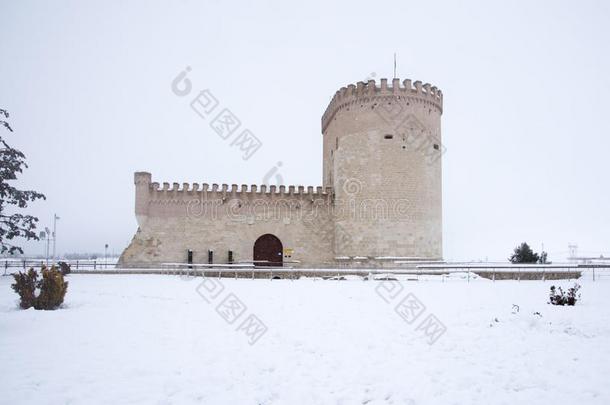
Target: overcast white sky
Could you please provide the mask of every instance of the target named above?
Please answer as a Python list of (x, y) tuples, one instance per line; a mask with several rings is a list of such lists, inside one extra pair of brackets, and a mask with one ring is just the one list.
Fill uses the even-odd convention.
[[(334, 92), (342, 86), (362, 80), (374, 72), (378, 78), (392, 76), (392, 54), (398, 53), (398, 77), (429, 81), (444, 91), (443, 142), (447, 149), (443, 162), (444, 250), (446, 260), (505, 259), (518, 242), (527, 241), (538, 251), (543, 242), (551, 260), (565, 260), (569, 243), (578, 243), (580, 254), (610, 254), (609, 115), (610, 73), (610, 3), (602, 1), (440, 2), (327, 1), (246, 3), (211, 1), (0, 1), (0, 107), (10, 110), (14, 134), (2, 133), (27, 155), (30, 167), (21, 178), (20, 185), (44, 192), (48, 199), (31, 207), (43, 226), (50, 224), (54, 211), (58, 214), (58, 252), (103, 251), (104, 242), (119, 254), (135, 232), (133, 171), (152, 171), (154, 181), (260, 184), (266, 173), (280, 160), (284, 184), (320, 185), (322, 176), (320, 118)], [(169, 89), (172, 79), (188, 65), (195, 90), (209, 88), (264, 144), (248, 162), (218, 135)], [(43, 253), (43, 242), (27, 243), (27, 253)]]

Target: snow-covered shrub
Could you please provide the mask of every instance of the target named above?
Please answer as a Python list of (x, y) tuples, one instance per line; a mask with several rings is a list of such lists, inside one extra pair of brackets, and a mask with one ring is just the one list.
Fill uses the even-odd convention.
[(550, 303), (554, 305), (566, 305), (573, 306), (580, 298), (580, 294), (577, 293), (581, 287), (578, 283), (575, 283), (574, 286), (568, 289), (566, 294), (561, 287), (555, 288), (555, 286), (551, 286), (550, 291)]
[(11, 285), (12, 289), (20, 296), (20, 308), (27, 309), (33, 306), (36, 299), (35, 290), (36, 290), (38, 274), (33, 268), (30, 268), (28, 272), (13, 274), (15, 281), (15, 283)]
[(62, 272), (53, 266), (50, 270), (43, 266), (41, 270), (42, 276), (39, 280), (38, 273), (32, 268), (26, 273), (22, 273), (14, 274), (15, 283), (11, 285), (13, 289), (20, 297), (20, 308), (27, 309), (33, 306), (35, 309), (50, 310), (58, 308), (63, 302), (68, 286), (68, 282), (64, 281)]
[(34, 304), (35, 309), (41, 309), (50, 310), (58, 308), (63, 303), (65, 295), (67, 291), (68, 282), (64, 281), (63, 273), (54, 267), (50, 269), (42, 268), (42, 280), (40, 280), (40, 293), (37, 298), (35, 305)]

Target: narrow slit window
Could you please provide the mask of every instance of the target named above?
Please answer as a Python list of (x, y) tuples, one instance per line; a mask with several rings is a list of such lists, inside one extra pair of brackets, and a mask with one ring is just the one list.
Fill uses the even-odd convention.
[(393, 135), (389, 134), (385, 134), (387, 135), (384, 135), (384, 139), (393, 139)]

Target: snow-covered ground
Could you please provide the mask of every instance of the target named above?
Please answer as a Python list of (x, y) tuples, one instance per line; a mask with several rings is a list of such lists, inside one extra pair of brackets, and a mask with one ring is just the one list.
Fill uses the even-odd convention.
[(610, 404), (610, 328), (609, 281), (583, 282), (582, 301), (575, 307), (554, 307), (546, 304), (550, 284), (569, 286), (570, 282), (458, 280), (397, 281), (248, 280), (218, 279), (185, 278), (159, 275), (70, 275), (65, 308), (55, 311), (18, 310), (11, 277), (0, 277), (0, 402), (4, 404), (36, 403), (41, 404), (154, 404), (475, 404), (548, 404), (553, 403)]

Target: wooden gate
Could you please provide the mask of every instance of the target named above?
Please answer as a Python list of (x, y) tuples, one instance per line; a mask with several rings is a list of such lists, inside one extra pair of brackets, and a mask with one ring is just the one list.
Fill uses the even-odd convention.
[(253, 258), (255, 266), (283, 266), (283, 247), (281, 241), (275, 236), (271, 234), (266, 234), (261, 236), (255, 241), (253, 251)]

